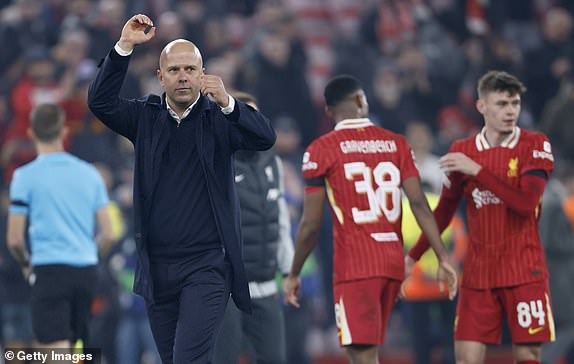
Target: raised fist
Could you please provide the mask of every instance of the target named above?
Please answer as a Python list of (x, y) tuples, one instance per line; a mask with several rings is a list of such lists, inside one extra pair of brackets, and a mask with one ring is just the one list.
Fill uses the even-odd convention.
[[(154, 26), (152, 20), (148, 16), (141, 14), (136, 14), (127, 21), (122, 30), (121, 37), (118, 43), (120, 48), (127, 52), (132, 51), (135, 46), (146, 42), (154, 37), (156, 28)], [(149, 26), (150, 28), (148, 32), (145, 31)]]

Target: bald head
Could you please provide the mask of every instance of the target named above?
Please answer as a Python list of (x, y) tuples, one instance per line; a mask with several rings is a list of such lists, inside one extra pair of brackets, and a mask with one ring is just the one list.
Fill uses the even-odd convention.
[(203, 75), (203, 63), (201, 54), (197, 46), (188, 40), (178, 39), (167, 44), (161, 53), (157, 77), (165, 91), (168, 104), (176, 111), (184, 111), (194, 102), (198, 99), (201, 91)]
[(195, 44), (190, 41), (183, 39), (177, 39), (167, 44), (163, 49), (161, 53), (159, 63), (160, 69), (164, 69), (166, 62), (171, 56), (182, 53), (190, 53), (194, 55), (199, 61), (200, 66), (203, 67), (202, 58), (201, 54), (199, 50)]

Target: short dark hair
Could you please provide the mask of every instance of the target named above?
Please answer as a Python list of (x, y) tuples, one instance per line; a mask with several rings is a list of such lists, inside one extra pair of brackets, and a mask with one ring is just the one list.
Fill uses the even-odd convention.
[(52, 142), (57, 139), (64, 125), (65, 113), (58, 105), (45, 103), (47, 104), (41, 104), (35, 107), (30, 114), (31, 126), (35, 137), (38, 141), (46, 143)]
[(324, 94), (325, 102), (328, 107), (335, 107), (348, 97), (360, 90), (362, 90), (362, 87), (360, 83), (355, 77), (348, 75), (341, 75), (333, 77), (329, 80), (324, 90)]
[(479, 79), (477, 91), (480, 98), (491, 92), (506, 92), (512, 96), (517, 95), (521, 95), (527, 90), (523, 83), (514, 76), (506, 72), (502, 71), (490, 70)]

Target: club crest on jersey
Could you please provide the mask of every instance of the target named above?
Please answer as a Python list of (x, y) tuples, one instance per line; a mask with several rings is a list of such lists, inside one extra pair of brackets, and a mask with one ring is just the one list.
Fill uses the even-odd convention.
[(518, 157), (514, 157), (516, 158), (511, 158), (508, 163), (508, 169), (507, 176), (510, 177), (517, 177), (518, 175), (518, 161), (519, 163)]

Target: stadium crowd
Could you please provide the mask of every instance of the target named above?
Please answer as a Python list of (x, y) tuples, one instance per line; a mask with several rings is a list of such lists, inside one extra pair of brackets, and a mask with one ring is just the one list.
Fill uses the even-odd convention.
[[(128, 141), (107, 129), (89, 110), (86, 103), (87, 90), (101, 60), (118, 39), (125, 20), (137, 13), (149, 14), (158, 32), (152, 41), (136, 49), (121, 96), (131, 98), (162, 91), (155, 74), (158, 56), (166, 44), (177, 37), (191, 40), (202, 50), (205, 72), (220, 76), (228, 88), (248, 92), (257, 97), (259, 109), (270, 119), (278, 135), (274, 149), (283, 161), (286, 194), (294, 236), (301, 214), (303, 197), (302, 154), (312, 139), (334, 128), (323, 111), (322, 90), (331, 74), (350, 74), (361, 80), (370, 103), (371, 119), (384, 128), (406, 135), (413, 148), (421, 176), (429, 193), (439, 194), (441, 182), (438, 161), (454, 140), (479, 132), (483, 122), (475, 108), (477, 79), (489, 69), (505, 70), (521, 78), (528, 89), (523, 100), (519, 127), (545, 132), (552, 144), (557, 167), (558, 210), (566, 215), (566, 232), (572, 238), (574, 223), (574, 190), (571, 171), (559, 166), (574, 166), (574, 129), (569, 123), (574, 107), (574, 2), (567, 0), (362, 0), (0, 0), (0, 135), (0, 323), (3, 347), (26, 346), (33, 339), (29, 325), (29, 290), (17, 264), (11, 258), (5, 243), (8, 188), (14, 169), (35, 158), (34, 146), (27, 136), (30, 112), (38, 103), (56, 103), (65, 110), (70, 131), (64, 143), (67, 151), (97, 166), (107, 185), (116, 244), (101, 257), (97, 298), (92, 307), (91, 347), (101, 347), (108, 364), (154, 363), (157, 359), (142, 299), (132, 293), (135, 258), (133, 234), (133, 148)], [(331, 221), (324, 220), (318, 250), (303, 268), (301, 310), (285, 307), (288, 362), (304, 363), (321, 354), (338, 354), (332, 298), (332, 250)], [(451, 325), (455, 307), (431, 288), (410, 302), (399, 302), (390, 323), (383, 355), (399, 351), (431, 352), (435, 345), (434, 357), (451, 363), (452, 341)], [(553, 286), (552, 296), (555, 306), (558, 329), (574, 325), (574, 301), (566, 296), (574, 287)], [(552, 268), (552, 258), (569, 261), (559, 273), (564, 284), (574, 280), (574, 246), (553, 246), (544, 242)], [(465, 236), (464, 215), (447, 234), (454, 260), (464, 263)], [(543, 218), (541, 230), (555, 221)], [(574, 344), (570, 343), (570, 360), (574, 360)], [(414, 222), (406, 222), (403, 229), (408, 231)], [(426, 339), (418, 335), (422, 324)]]

